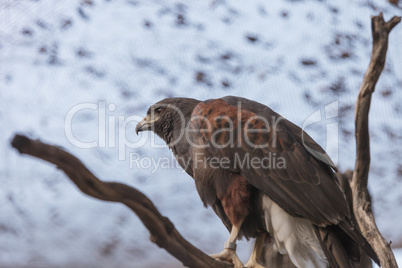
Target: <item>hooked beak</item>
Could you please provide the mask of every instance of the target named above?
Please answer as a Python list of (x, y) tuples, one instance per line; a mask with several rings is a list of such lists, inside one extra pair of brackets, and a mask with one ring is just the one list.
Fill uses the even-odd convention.
[(149, 120), (149, 116), (148, 115), (136, 125), (136, 127), (135, 131), (138, 136), (138, 134), (139, 132), (149, 130), (151, 129), (152, 122), (148, 122), (151, 120)]

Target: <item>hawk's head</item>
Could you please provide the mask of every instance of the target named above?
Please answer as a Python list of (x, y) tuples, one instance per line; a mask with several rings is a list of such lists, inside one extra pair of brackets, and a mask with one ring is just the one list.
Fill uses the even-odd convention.
[(179, 131), (184, 130), (194, 108), (199, 102), (198, 100), (186, 98), (167, 98), (152, 105), (151, 105), (147, 112), (146, 117), (137, 124), (136, 129), (136, 133), (143, 131), (150, 130), (154, 132), (168, 143), (172, 137), (173, 133)]

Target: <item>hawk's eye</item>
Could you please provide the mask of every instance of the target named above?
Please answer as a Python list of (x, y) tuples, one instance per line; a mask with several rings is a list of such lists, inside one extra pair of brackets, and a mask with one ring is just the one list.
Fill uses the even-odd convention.
[(162, 111), (162, 108), (156, 108), (155, 111), (155, 112), (158, 116)]

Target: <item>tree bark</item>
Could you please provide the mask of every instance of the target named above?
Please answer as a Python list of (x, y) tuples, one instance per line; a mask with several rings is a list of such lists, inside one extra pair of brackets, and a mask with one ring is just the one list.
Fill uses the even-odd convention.
[(105, 182), (100, 180), (87, 169), (81, 161), (74, 156), (59, 147), (46, 144), (38, 140), (33, 140), (21, 135), (16, 135), (12, 141), (12, 146), (18, 150), (21, 154), (27, 154), (44, 160), (54, 164), (65, 173), (78, 188), (84, 193), (95, 198), (107, 201), (118, 202), (122, 203), (131, 209), (138, 216), (150, 233), (150, 240), (166, 250), (177, 259), (182, 262), (184, 266), (195, 268), (229, 268), (234, 267), (230, 264), (220, 262), (210, 257), (194, 246), (182, 237), (168, 218), (162, 216), (151, 201), (143, 194), (137, 190), (124, 184), (113, 182)]
[(351, 183), (351, 187), (353, 199), (353, 211), (360, 229), (362, 233), (378, 255), (382, 267), (387, 268), (391, 268), (398, 267), (389, 243), (383, 238), (378, 229), (373, 216), (370, 197), (367, 186), (368, 184), (368, 177), (370, 162), (370, 146), (368, 126), (368, 116), (370, 107), (371, 97), (384, 66), (388, 44), (388, 36), (393, 27), (400, 22), (401, 17), (393, 17), (389, 22), (385, 22), (382, 13), (378, 16), (372, 17), (372, 27), (373, 45), (370, 63), (360, 88), (355, 110), (355, 125), (356, 147), (356, 161)]

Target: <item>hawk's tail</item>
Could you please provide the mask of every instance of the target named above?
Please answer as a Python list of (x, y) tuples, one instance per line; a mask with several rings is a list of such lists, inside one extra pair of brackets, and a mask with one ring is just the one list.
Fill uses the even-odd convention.
[(333, 226), (321, 227), (315, 227), (316, 234), (320, 242), (331, 268), (355, 268), (362, 267), (360, 268), (372, 267), (371, 263), (371, 259), (378, 263), (379, 262), (377, 256), (374, 251), (366, 240), (358, 231), (354, 229), (349, 232), (344, 231), (340, 226), (332, 225)]

